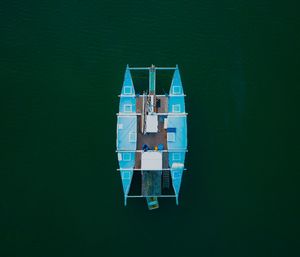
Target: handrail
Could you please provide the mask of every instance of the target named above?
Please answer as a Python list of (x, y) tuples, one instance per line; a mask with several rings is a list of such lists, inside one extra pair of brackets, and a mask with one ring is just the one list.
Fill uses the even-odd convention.
[[(167, 112), (165, 113), (153, 113), (156, 115), (160, 116), (160, 115), (164, 116), (168, 115), (174, 117), (179, 117), (186, 116), (189, 114), (185, 112), (186, 113), (177, 113)], [(143, 114), (138, 112), (130, 113), (124, 112), (120, 112), (115, 114), (118, 116), (132, 116), (141, 115)]]
[[(187, 151), (189, 150), (185, 149), (178, 148), (178, 149), (162, 150), (158, 150), (154, 152), (189, 152)], [(125, 152), (146, 152), (143, 150), (119, 150), (121, 149), (114, 151), (116, 152), (122, 152), (120, 153)], [(149, 150), (148, 151), (149, 153)]]
[[(120, 171), (152, 171), (149, 169), (140, 169), (136, 168), (130, 169), (128, 168), (120, 169), (119, 168), (115, 170)], [(171, 168), (163, 168), (159, 170), (152, 170), (154, 171), (158, 171), (171, 170)], [(187, 170), (185, 167), (183, 170)]]
[(155, 195), (153, 196), (149, 195), (151, 196), (146, 195), (148, 196), (140, 195), (126, 195), (127, 198), (136, 198), (151, 197), (167, 197), (165, 198), (170, 197), (177, 197), (177, 195)]
[[(153, 67), (128, 67), (129, 70), (148, 70), (153, 69)], [(176, 67), (154, 67), (155, 70), (175, 70), (178, 68)]]

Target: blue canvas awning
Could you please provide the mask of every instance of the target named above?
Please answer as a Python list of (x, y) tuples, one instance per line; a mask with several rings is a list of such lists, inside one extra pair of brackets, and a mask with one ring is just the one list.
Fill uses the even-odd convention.
[(176, 164), (171, 167), (171, 172), (173, 188), (176, 195), (176, 203), (178, 206), (179, 202), (178, 201), (178, 197), (181, 185), (182, 176), (184, 168), (184, 166), (183, 164), (177, 165)]
[(118, 116), (117, 125), (117, 141), (116, 143), (118, 152), (118, 158), (124, 194), (125, 205), (126, 205), (126, 201), (129, 191), (133, 174), (133, 170), (135, 163), (135, 153), (137, 141), (137, 118), (135, 114), (136, 112), (136, 103), (134, 86), (129, 68), (127, 67), (125, 73), (120, 99), (119, 110), (120, 116)]
[(169, 135), (168, 144), (169, 165), (171, 168), (172, 181), (174, 190), (176, 195), (176, 202), (178, 205), (178, 197), (180, 189), (181, 183), (182, 174), (184, 169), (185, 153), (187, 146), (187, 120), (186, 116), (182, 115), (185, 111), (185, 107), (184, 94), (181, 80), (179, 71), (177, 66), (174, 73), (171, 86), (169, 94), (169, 98), (168, 111), (173, 114), (168, 116), (168, 127), (167, 131)]
[(127, 196), (129, 192), (132, 179), (133, 174), (133, 170), (122, 170), (121, 168), (120, 173), (123, 187), (124, 197), (124, 205), (128, 204), (127, 203)]

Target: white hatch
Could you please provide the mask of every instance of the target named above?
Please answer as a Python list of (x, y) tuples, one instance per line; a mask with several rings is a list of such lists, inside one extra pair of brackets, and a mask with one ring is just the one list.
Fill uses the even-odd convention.
[(150, 114), (152, 115), (147, 115), (146, 118), (146, 133), (157, 133), (158, 131), (158, 116), (155, 114)]
[(141, 169), (144, 170), (162, 170), (162, 154), (161, 152), (153, 151), (142, 152)]

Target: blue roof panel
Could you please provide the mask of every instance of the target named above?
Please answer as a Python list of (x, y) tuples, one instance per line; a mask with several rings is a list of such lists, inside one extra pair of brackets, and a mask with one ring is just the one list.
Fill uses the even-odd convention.
[(177, 67), (174, 72), (174, 73), (170, 89), (169, 94), (170, 95), (182, 95), (184, 94), (183, 90), (182, 83), (178, 67)]
[(178, 197), (181, 185), (182, 176), (183, 172), (183, 166), (181, 167), (171, 168), (171, 172), (173, 188), (175, 192), (176, 196), (176, 202), (178, 206)]
[(129, 66), (127, 66), (124, 77), (123, 84), (122, 88), (121, 95), (135, 95), (135, 91), (132, 79), (131, 73), (128, 67)]
[(132, 179), (133, 175), (133, 170), (121, 170), (120, 173), (122, 181), (123, 190), (125, 198), (125, 206), (126, 204), (126, 199), (129, 192)]
[(174, 141), (168, 141), (168, 148), (169, 150), (178, 149), (186, 149), (187, 147), (187, 117), (185, 116), (173, 116), (169, 115), (168, 118), (168, 127), (171, 128), (176, 128), (176, 132), (172, 132), (175, 133), (175, 137)]
[(129, 191), (133, 174), (133, 170), (135, 163), (135, 154), (137, 138), (137, 119), (136, 115), (129, 115), (136, 113), (136, 105), (135, 92), (133, 83), (130, 71), (127, 66), (125, 73), (121, 94), (119, 108), (119, 113), (128, 114), (128, 116), (118, 116), (117, 123), (117, 150), (122, 150), (126, 152), (118, 152), (118, 158), (124, 194), (124, 202), (126, 206), (126, 201)]
[(137, 132), (137, 117), (135, 116), (118, 116), (117, 125), (117, 150), (130, 150), (134, 151), (136, 150)]
[[(186, 148), (187, 150), (187, 117), (181, 114), (185, 114), (185, 102), (183, 89), (179, 71), (177, 67), (173, 76), (172, 83), (170, 88), (168, 104), (168, 112), (173, 114), (168, 116), (168, 128), (172, 128), (167, 132), (173, 135), (169, 137), (168, 143), (169, 157), (169, 166), (171, 167), (172, 181), (173, 186), (176, 196), (176, 202), (178, 205), (178, 195), (180, 190), (182, 174), (184, 169), (185, 153)], [(174, 115), (178, 113), (178, 116)]]

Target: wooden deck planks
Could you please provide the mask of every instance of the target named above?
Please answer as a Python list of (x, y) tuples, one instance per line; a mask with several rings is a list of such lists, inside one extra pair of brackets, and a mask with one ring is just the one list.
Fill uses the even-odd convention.
[[(156, 145), (163, 144), (165, 150), (167, 150), (167, 133), (164, 127), (164, 123), (163, 118), (159, 115), (158, 127), (159, 133), (149, 133), (144, 135), (141, 131), (141, 123), (142, 117), (138, 115), (137, 120), (137, 150), (142, 150), (143, 144), (147, 144), (152, 151)], [(168, 113), (168, 97), (164, 96), (160, 96), (156, 98), (160, 100), (160, 106), (157, 106), (156, 112), (163, 113)], [(142, 104), (143, 106), (143, 95), (136, 97), (136, 107), (137, 113), (142, 113), (143, 109)], [(135, 160), (135, 168), (140, 169), (141, 167), (141, 153), (137, 152)], [(163, 168), (168, 168), (168, 154), (163, 152)], [(146, 102), (146, 96), (145, 99)]]

